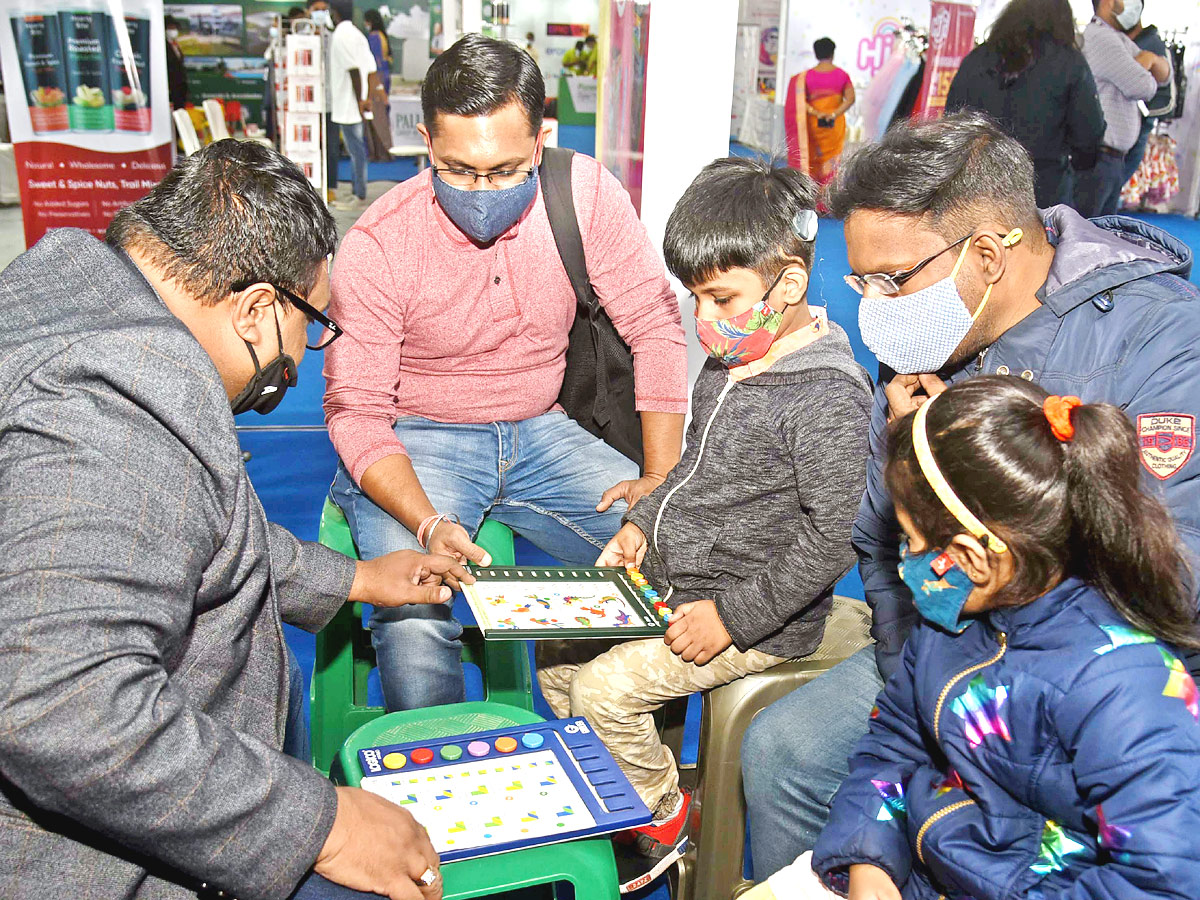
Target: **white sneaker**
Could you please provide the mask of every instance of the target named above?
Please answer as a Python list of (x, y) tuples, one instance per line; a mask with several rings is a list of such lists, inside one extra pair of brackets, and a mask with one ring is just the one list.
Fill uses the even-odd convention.
[(352, 195), (345, 200), (339, 199), (331, 204), (332, 208), (341, 211), (349, 211), (360, 212), (366, 209), (369, 204), (366, 199), (360, 199)]

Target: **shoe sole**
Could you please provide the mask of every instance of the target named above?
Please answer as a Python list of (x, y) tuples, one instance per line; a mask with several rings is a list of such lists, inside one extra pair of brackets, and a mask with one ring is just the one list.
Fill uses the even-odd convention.
[(626, 894), (639, 890), (658, 878), (685, 855), (689, 842), (688, 836), (684, 836), (676, 843), (672, 849), (647, 872), (619, 886), (619, 893)]

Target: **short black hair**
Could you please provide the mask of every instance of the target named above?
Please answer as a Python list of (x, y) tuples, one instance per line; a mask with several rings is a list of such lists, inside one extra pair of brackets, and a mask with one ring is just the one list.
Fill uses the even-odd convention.
[(293, 20), (306, 17), (306, 11), (304, 8), (297, 6), (293, 6), (289, 8), (285, 17), (289, 22)]
[(173, 15), (168, 14), (164, 16), (164, 28), (168, 28), (173, 26), (177, 27), (178, 23), (176, 19)]
[(336, 224), (328, 208), (296, 165), (274, 150), (258, 144), (227, 139), (210, 144), (192, 156), (183, 158), (148, 194), (118, 212), (106, 231), (106, 242), (115, 247), (140, 250), (168, 278), (206, 305), (215, 305), (230, 293), (234, 285), (263, 281), (306, 297), (315, 285), (320, 265), (334, 250), (337, 242)]
[(593, 44), (597, 42), (597, 38), (593, 35), (589, 34), (584, 38), (584, 43), (593, 43)]
[(707, 165), (686, 189), (668, 219), (664, 239), (664, 256), (670, 272), (687, 286), (702, 284), (721, 272), (743, 267), (755, 271), (767, 285), (788, 265), (798, 260), (811, 271), (814, 254), (814, 242), (799, 239), (792, 223), (798, 212), (815, 209), (819, 190), (813, 180), (802, 171), (775, 164), (775, 160), (730, 157), (718, 159)]
[(353, 0), (328, 0), (332, 13), (338, 22), (347, 21), (353, 23), (354, 19), (354, 7)]
[(835, 42), (829, 38), (820, 38), (815, 41), (813, 45), (813, 50), (816, 58), (820, 61), (827, 61), (833, 59), (836, 48)]
[(545, 99), (545, 85), (538, 66), (524, 48), (472, 32), (461, 38), (435, 59), (429, 68), (421, 88), (421, 98), (424, 121), (431, 134), (436, 131), (436, 115), (442, 113), (470, 117), (489, 115), (514, 102), (520, 103), (529, 117), (531, 133), (536, 134), (542, 124)]
[(934, 121), (894, 124), (878, 143), (865, 146), (844, 162), (829, 199), (832, 215), (842, 219), (861, 209), (928, 219), (929, 227), (950, 241), (978, 227), (980, 216), (999, 217), (1010, 227), (1022, 227), (1033, 241), (1043, 231), (1035, 200), (1033, 164), (1026, 150), (985, 114), (965, 110)]

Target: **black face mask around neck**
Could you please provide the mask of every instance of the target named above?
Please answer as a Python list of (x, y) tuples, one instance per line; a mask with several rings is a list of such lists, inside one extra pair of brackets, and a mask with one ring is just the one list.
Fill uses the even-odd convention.
[(265, 366), (261, 367), (253, 347), (249, 342), (245, 341), (255, 367), (255, 374), (241, 391), (231, 402), (232, 413), (236, 415), (252, 410), (264, 415), (274, 410), (282, 400), (288, 388), (297, 385), (297, 367), (293, 358), (283, 351), (283, 345), (277, 310), (274, 310), (280, 353)]

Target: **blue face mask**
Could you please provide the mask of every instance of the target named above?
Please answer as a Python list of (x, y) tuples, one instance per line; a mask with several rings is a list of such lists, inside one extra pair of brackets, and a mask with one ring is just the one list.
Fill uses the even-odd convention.
[(907, 539), (901, 541), (899, 572), (901, 578), (912, 593), (917, 610), (925, 620), (951, 633), (961, 633), (969, 623), (960, 621), (962, 609), (975, 586), (965, 572), (944, 552), (936, 549), (923, 553), (914, 554), (909, 552)]
[(536, 167), (529, 179), (511, 188), (470, 190), (456, 188), (446, 183), (435, 173), (433, 177), (433, 187), (435, 195), (444, 212), (471, 239), (480, 244), (488, 244), (509, 229), (534, 202), (538, 188), (538, 172)]

